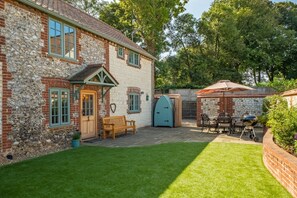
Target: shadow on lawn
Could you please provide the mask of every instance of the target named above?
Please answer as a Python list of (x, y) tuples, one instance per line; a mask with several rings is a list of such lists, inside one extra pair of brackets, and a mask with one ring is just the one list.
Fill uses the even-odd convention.
[(110, 197), (159, 197), (169, 186), (183, 171), (204, 149), (209, 143), (171, 143), (144, 147), (122, 148), (87, 147), (66, 151), (11, 165), (5, 166), (0, 168), (0, 175), (1, 181), (0, 190), (0, 194), (5, 197)]

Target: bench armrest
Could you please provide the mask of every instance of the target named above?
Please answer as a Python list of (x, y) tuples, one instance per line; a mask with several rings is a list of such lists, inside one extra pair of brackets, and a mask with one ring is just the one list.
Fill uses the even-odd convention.
[(114, 126), (114, 124), (103, 123), (103, 128), (105, 128), (105, 126), (111, 126), (113, 130)]
[(135, 121), (133, 120), (126, 120), (126, 123), (130, 123), (130, 125), (135, 126)]

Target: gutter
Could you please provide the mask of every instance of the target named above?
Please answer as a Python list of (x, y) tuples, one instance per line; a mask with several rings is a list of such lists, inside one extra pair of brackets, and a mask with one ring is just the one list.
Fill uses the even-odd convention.
[[(34, 8), (43, 12), (47, 14), (51, 15), (55, 17), (63, 20), (71, 24), (84, 30), (94, 34), (98, 36), (102, 37), (108, 40), (118, 44), (122, 46), (132, 50), (150, 58), (154, 60), (158, 60), (153, 56), (144, 50), (143, 51), (121, 42), (114, 38), (102, 33), (100, 33), (89, 28), (83, 25), (60, 14), (54, 11), (51, 11), (40, 5), (29, 0), (17, 0), (17, 1)], [(142, 52), (145, 51), (146, 53)]]

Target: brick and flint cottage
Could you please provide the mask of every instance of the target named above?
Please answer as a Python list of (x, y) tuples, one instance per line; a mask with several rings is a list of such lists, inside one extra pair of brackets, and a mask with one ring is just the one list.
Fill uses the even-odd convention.
[(97, 137), (101, 127), (100, 121), (102, 117), (112, 115), (126, 115), (128, 119), (136, 120), (137, 127), (151, 125), (152, 98), (154, 82), (154, 57), (141, 48), (116, 29), (86, 14), (61, 0), (0, 0), (0, 121), (0, 150), (3, 155), (10, 153), (14, 155), (29, 155), (35, 152), (43, 152), (65, 148), (69, 143), (72, 131), (77, 129), (81, 131), (83, 139)]

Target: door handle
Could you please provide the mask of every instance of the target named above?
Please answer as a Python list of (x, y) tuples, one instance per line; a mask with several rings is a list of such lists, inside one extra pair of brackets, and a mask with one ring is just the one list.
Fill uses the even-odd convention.
[(88, 117), (88, 121), (90, 121), (89, 116)]

